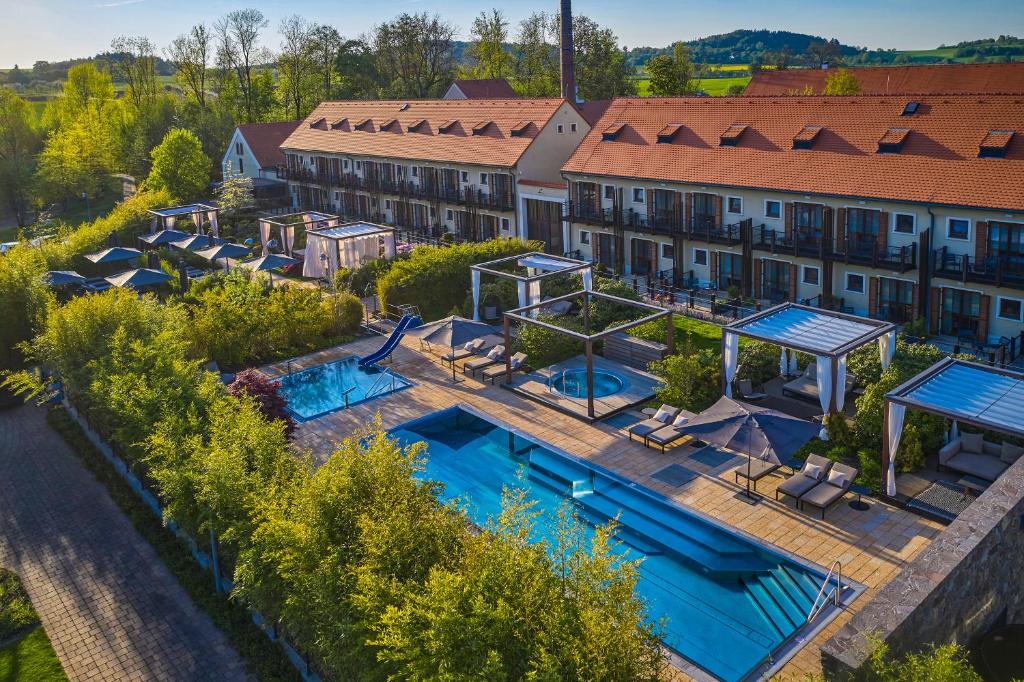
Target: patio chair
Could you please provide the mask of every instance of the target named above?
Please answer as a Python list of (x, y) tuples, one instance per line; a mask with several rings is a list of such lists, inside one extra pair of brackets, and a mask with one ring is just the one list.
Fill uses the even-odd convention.
[(504, 361), (505, 348), (504, 345), (497, 345), (488, 352), (486, 356), (481, 357), (466, 361), (462, 367), (463, 374), (469, 373), (475, 376), (476, 372), (493, 366)]
[(826, 479), (809, 490), (799, 497), (797, 504), (801, 507), (806, 504), (821, 509), (821, 519), (824, 519), (826, 509), (841, 499), (849, 489), (858, 474), (858, 470), (842, 463), (834, 463)]
[(648, 435), (670, 424), (674, 420), (681, 410), (667, 404), (663, 404), (655, 414), (654, 416), (630, 427), (628, 431), (629, 439), (632, 440), (633, 436), (637, 436), (646, 443), (646, 439)]
[(755, 392), (753, 389), (751, 379), (743, 379), (738, 381), (737, 386), (740, 397), (746, 400), (759, 400), (767, 397), (767, 394), (762, 392)]
[[(504, 363), (498, 363), (498, 366), (493, 366), (483, 370), (482, 375), (482, 381), (490, 380), (493, 385), (496, 379), (505, 374), (506, 370)], [(512, 371), (514, 372), (524, 368), (528, 355), (517, 351), (510, 359)]]
[(807, 458), (800, 471), (778, 486), (775, 493), (776, 500), (780, 499), (780, 493), (784, 497), (788, 496), (793, 498), (795, 502), (799, 501), (800, 497), (817, 485), (823, 480), (833, 463), (826, 458), (812, 453)]
[(452, 363), (476, 355), (484, 346), (486, 342), (483, 338), (477, 338), (467, 343), (461, 348), (447, 353), (440, 358), (443, 365), (448, 366)]
[(757, 481), (774, 473), (780, 469), (782, 465), (752, 457), (752, 459), (749, 463), (749, 472), (747, 461), (735, 470), (734, 474), (736, 483), (740, 485), (741, 479), (748, 479), (752, 484), (753, 489), (756, 490)]
[(645, 439), (645, 446), (646, 444), (649, 448), (652, 444), (660, 448), (663, 454), (669, 448), (677, 444), (689, 435), (679, 431), (685, 425), (689, 419), (695, 417), (695, 413), (680, 409), (670, 425), (663, 426), (648, 434)]

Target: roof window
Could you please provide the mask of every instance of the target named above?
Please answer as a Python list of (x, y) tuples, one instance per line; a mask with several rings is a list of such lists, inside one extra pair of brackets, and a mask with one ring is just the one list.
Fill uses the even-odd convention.
[(669, 123), (658, 132), (657, 137), (657, 143), (662, 144), (671, 143), (679, 131), (682, 129), (683, 125), (679, 123)]
[(727, 128), (720, 136), (720, 146), (736, 146), (739, 140), (749, 126), (745, 124), (734, 123)]
[(619, 122), (617, 122), (612, 124), (602, 132), (602, 141), (612, 141), (616, 140), (618, 136), (624, 128), (626, 124)]
[(979, 145), (979, 152), (978, 156), (981, 158), (1004, 158), (1006, 154), (1011, 141), (1014, 136), (1014, 131), (1006, 130), (989, 130)]
[(811, 149), (824, 126), (817, 125), (805, 125), (797, 135), (793, 137), (792, 146), (793, 149)]
[(877, 153), (899, 153), (911, 131), (909, 128), (890, 128), (878, 141)]

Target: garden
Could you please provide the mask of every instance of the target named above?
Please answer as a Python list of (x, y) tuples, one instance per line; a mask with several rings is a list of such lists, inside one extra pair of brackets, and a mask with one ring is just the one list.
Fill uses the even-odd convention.
[(67, 679), (59, 661), (17, 574), (0, 567), (0, 680), (7, 682), (59, 682)]

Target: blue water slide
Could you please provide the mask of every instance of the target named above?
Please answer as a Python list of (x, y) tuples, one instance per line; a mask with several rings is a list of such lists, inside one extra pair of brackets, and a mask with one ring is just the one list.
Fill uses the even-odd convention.
[(397, 325), (380, 349), (360, 359), (358, 363), (360, 367), (366, 367), (377, 363), (388, 357), (395, 349), (399, 344), (407, 331), (408, 329), (421, 325), (421, 319), (418, 315), (405, 314), (399, 321)]

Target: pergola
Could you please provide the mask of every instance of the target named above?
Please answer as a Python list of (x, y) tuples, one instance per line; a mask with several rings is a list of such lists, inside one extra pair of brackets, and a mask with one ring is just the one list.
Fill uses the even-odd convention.
[[(526, 324), (531, 324), (575, 338), (584, 342), (585, 347), (587, 386), (587, 401), (588, 417), (594, 419), (593, 350), (594, 342), (615, 334), (664, 317), (666, 321), (667, 335), (666, 340), (669, 355), (674, 354), (673, 311), (653, 304), (635, 301), (587, 289), (580, 291), (549, 299), (543, 302), (536, 302), (504, 313), (503, 319), (504, 329), (504, 343), (506, 348), (511, 348), (511, 324), (513, 320)], [(603, 300), (650, 312), (640, 319), (620, 324), (591, 334), (590, 303), (595, 300)], [(546, 321), (537, 319), (530, 314), (537, 310), (562, 301), (570, 301), (582, 296), (583, 333), (561, 327)], [(512, 378), (511, 353), (505, 352), (506, 373), (505, 384), (511, 384)]]
[(303, 276), (316, 278), (333, 277), (340, 267), (356, 268), (366, 262), (379, 258), (383, 247), (384, 259), (392, 259), (396, 254), (395, 233), (394, 228), (370, 223), (354, 222), (308, 231), (306, 237), (305, 258), (303, 268)]
[(147, 212), (152, 216), (151, 223), (151, 234), (163, 230), (173, 230), (179, 221), (190, 218), (196, 229), (196, 234), (203, 234), (203, 224), (208, 224), (210, 233), (215, 237), (219, 237), (218, 219), (219, 210), (217, 206), (201, 203), (195, 203), (157, 209), (151, 209)]
[(948, 357), (935, 364), (886, 394), (883, 427), (882, 467), (886, 477), (886, 494), (893, 497), (896, 493), (895, 464), (907, 407), (953, 420), (954, 432), (958, 422), (1019, 437), (1024, 439), (1024, 373)]
[(582, 274), (584, 291), (590, 291), (592, 287), (592, 266), (590, 262), (539, 252), (531, 252), (499, 259), (471, 266), (471, 280), (473, 299), (473, 320), (479, 320), (480, 291), (481, 275), (486, 274), (515, 281), (517, 285), (519, 308), (540, 304), (541, 299), (540, 286), (543, 279), (560, 274), (570, 274), (578, 272)]
[(271, 231), (276, 229), (281, 239), (281, 245), (286, 255), (291, 256), (296, 237), (296, 227), (301, 226), (305, 234), (315, 230), (322, 230), (336, 226), (341, 222), (339, 216), (315, 211), (293, 213), (259, 217), (258, 223), (260, 239), (263, 249), (263, 255), (268, 255)]
[[(796, 352), (802, 352), (814, 355), (817, 363), (816, 374), (819, 402), (824, 414), (832, 414), (842, 411), (845, 399), (847, 354), (877, 339), (883, 371), (891, 363), (896, 347), (896, 325), (860, 316), (791, 303), (784, 303), (740, 320), (722, 328), (723, 383), (725, 395), (731, 397), (738, 360), (738, 340), (741, 336), (781, 346), (780, 374), (794, 373), (796, 369)], [(823, 425), (821, 432), (822, 440), (827, 439), (827, 432)]]

